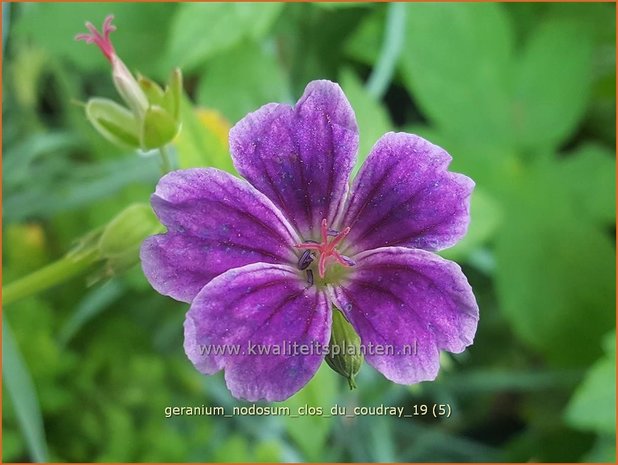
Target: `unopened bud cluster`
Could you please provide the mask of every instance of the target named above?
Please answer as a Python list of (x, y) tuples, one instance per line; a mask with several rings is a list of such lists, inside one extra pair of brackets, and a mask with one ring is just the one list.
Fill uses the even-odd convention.
[(180, 106), (182, 86), (182, 75), (180, 69), (175, 69), (164, 89), (149, 78), (139, 75), (135, 78), (116, 53), (109, 36), (116, 28), (112, 24), (113, 16), (108, 16), (104, 22), (101, 33), (90, 23), (85, 23), (90, 33), (77, 35), (76, 39), (96, 44), (111, 64), (113, 82), (125, 105), (123, 106), (109, 99), (96, 97), (89, 99), (86, 105), (86, 116), (98, 132), (105, 138), (119, 146), (147, 151), (161, 147), (172, 141), (181, 129)]

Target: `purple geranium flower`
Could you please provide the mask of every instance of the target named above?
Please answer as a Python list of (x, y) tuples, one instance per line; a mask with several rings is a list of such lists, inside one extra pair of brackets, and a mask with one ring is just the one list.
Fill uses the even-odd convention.
[[(297, 105), (268, 104), (241, 120), (230, 131), (230, 146), (235, 167), (245, 180), (213, 168), (182, 170), (163, 176), (152, 198), (153, 208), (169, 232), (148, 238), (140, 250), (144, 272), (156, 291), (191, 304), (185, 320), (185, 351), (198, 370), (209, 375), (224, 369), (226, 383), (234, 396), (252, 401), (262, 399), (277, 401), (290, 397), (310, 380), (324, 359), (324, 354), (311, 348), (327, 346), (330, 337), (333, 306), (340, 309), (359, 335), (364, 346), (392, 348), (365, 353), (365, 360), (394, 382), (408, 384), (436, 378), (439, 368), (439, 350), (459, 353), (472, 343), (478, 320), (478, 308), (472, 290), (459, 266), (431, 252), (454, 245), (466, 232), (469, 221), (469, 200), (474, 184), (468, 177), (447, 171), (451, 158), (444, 150), (417, 136), (404, 133), (387, 133), (376, 143), (352, 185), (348, 184), (358, 148), (358, 132), (353, 110), (339, 86), (329, 81), (311, 81)], [(247, 352), (248, 346), (300, 348), (298, 353), (287, 351), (258, 355)], [(413, 345), (414, 353), (401, 349)]]

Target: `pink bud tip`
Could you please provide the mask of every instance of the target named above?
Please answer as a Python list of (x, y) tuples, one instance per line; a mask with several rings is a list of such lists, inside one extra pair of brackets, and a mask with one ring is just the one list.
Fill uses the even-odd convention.
[(115, 54), (114, 48), (109, 36), (111, 32), (115, 31), (116, 27), (112, 23), (114, 16), (110, 15), (105, 18), (102, 27), (102, 35), (91, 22), (86, 22), (86, 27), (89, 31), (89, 33), (82, 33), (75, 36), (75, 40), (82, 40), (90, 44), (92, 43), (96, 44), (110, 62), (112, 62), (112, 58)]

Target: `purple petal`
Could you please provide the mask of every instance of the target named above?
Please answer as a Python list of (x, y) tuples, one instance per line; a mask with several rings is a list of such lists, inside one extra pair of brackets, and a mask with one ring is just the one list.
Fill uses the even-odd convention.
[(235, 166), (239, 173), (266, 195), (280, 208), (305, 239), (318, 239), (320, 222), (325, 217), (331, 225), (343, 205), (349, 176), (354, 165), (358, 146), (358, 132), (354, 114), (344, 94), (338, 85), (329, 81), (313, 81), (306, 88), (304, 94), (294, 107), (281, 104), (269, 104), (248, 115), (235, 125), (230, 132), (230, 147)]
[[(235, 397), (253, 401), (264, 399), (270, 401), (280, 401), (289, 397), (301, 388), (313, 377), (324, 357), (320, 349), (306, 354), (300, 349), (304, 346), (308, 352), (314, 344), (326, 345), (330, 339), (331, 311), (325, 293), (307, 285), (299, 271), (287, 266), (258, 263), (230, 270), (214, 279), (199, 292), (192, 304), (185, 321), (185, 351), (198, 370), (209, 375), (224, 368), (227, 386)], [(256, 355), (259, 351), (268, 349), (272, 353)], [(221, 351), (214, 355), (213, 350)]]
[(459, 353), (472, 343), (476, 331), (478, 319), (478, 307), (470, 286), (458, 265), (429, 252), (401, 247), (388, 247), (357, 254), (357, 264), (343, 285), (329, 289), (334, 302), (345, 314), (358, 333), (363, 344), (391, 348), (392, 354), (366, 353), (366, 360), (389, 379), (397, 383), (409, 384), (436, 379), (439, 367), (439, 350)]
[(365, 250), (388, 246), (404, 246), (432, 250), (440, 250), (453, 245), (466, 233), (469, 220), (469, 199), (475, 183), (466, 176), (446, 171), (452, 158), (444, 150), (417, 136), (404, 133), (386, 133), (375, 145), (352, 185), (351, 194), (341, 225), (350, 226), (351, 230), (346, 240), (347, 248), (341, 251), (349, 255)]
[(142, 267), (147, 278), (156, 291), (182, 301), (191, 302), (204, 285), (216, 276), (230, 269), (256, 262), (294, 264), (299, 260), (293, 247), (299, 240), (291, 226), (269, 199), (246, 182), (216, 169), (192, 169), (176, 171), (168, 174), (161, 179), (151, 199), (153, 208), (161, 221), (169, 229), (166, 234), (149, 237), (142, 245), (141, 252)]

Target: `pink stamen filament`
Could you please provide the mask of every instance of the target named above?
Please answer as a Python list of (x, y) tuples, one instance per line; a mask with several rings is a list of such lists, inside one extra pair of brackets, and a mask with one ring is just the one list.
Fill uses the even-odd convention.
[(350, 227), (347, 227), (335, 235), (333, 239), (329, 241), (329, 231), (326, 219), (323, 219), (321, 225), (321, 243), (306, 242), (295, 245), (296, 248), (314, 250), (319, 253), (318, 267), (319, 277), (324, 278), (328, 259), (332, 257), (340, 264), (347, 267), (352, 266), (353, 261), (341, 255), (335, 248), (340, 244), (350, 231)]
[(95, 43), (103, 53), (110, 63), (115, 55), (115, 50), (110, 39), (110, 34), (117, 29), (112, 23), (113, 19), (113, 15), (108, 15), (104, 21), (102, 28), (102, 35), (91, 22), (86, 22), (86, 27), (91, 33), (84, 33), (76, 35), (75, 40), (82, 40), (89, 44)]

